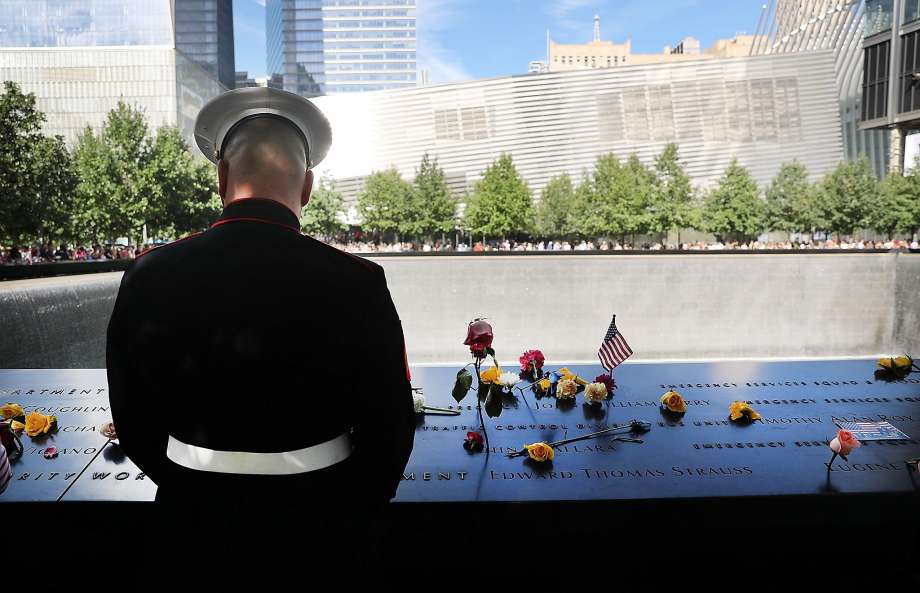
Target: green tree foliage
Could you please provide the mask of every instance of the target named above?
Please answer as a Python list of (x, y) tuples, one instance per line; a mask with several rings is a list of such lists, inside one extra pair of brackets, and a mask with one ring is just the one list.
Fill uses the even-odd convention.
[(773, 180), (765, 191), (765, 228), (775, 231), (796, 232), (811, 232), (820, 225), (820, 218), (815, 198), (815, 192), (809, 180), (806, 167), (797, 161), (782, 164)]
[(879, 195), (868, 216), (868, 224), (878, 232), (885, 233), (890, 239), (896, 234), (912, 234), (920, 225), (920, 176), (915, 167), (914, 172), (905, 175), (898, 173), (890, 173), (881, 184)]
[(412, 185), (401, 177), (400, 173), (394, 166), (386, 170), (372, 173), (368, 178), (364, 188), (358, 197), (357, 208), (362, 221), (362, 227), (366, 231), (380, 235), (391, 233), (405, 232), (407, 229), (412, 230), (407, 223), (406, 216), (407, 204), (411, 204), (414, 200)]
[(110, 113), (99, 131), (87, 127), (78, 138), (73, 154), (80, 180), (76, 193), (73, 214), (74, 236), (93, 241), (103, 241), (125, 236), (139, 243), (145, 224), (150, 237), (169, 238), (202, 229), (220, 211), (220, 203), (216, 195), (216, 173), (210, 164), (194, 158), (180, 132), (175, 127), (163, 126), (151, 137), (142, 111), (121, 101)]
[(349, 227), (341, 220), (344, 213), (344, 200), (341, 193), (335, 189), (334, 183), (324, 178), (320, 182), (318, 187), (312, 192), (310, 200), (304, 209), (301, 219), (301, 229), (306, 233), (312, 236), (327, 239), (334, 237), (337, 233), (345, 231)]
[(509, 154), (503, 153), (487, 168), (482, 178), (476, 184), (473, 193), (468, 201), (464, 215), (466, 227), (475, 235), (502, 237), (513, 234), (522, 234), (531, 232), (535, 225), (535, 213), (529, 188), (517, 171)]
[(763, 229), (764, 204), (759, 196), (756, 183), (745, 168), (739, 165), (733, 158), (717, 186), (706, 196), (703, 208), (703, 222), (707, 231), (722, 239), (732, 235), (738, 235), (743, 239), (755, 236)]
[(850, 235), (856, 230), (868, 226), (871, 209), (878, 202), (880, 185), (867, 160), (864, 156), (849, 163), (841, 163), (832, 171), (825, 175), (816, 189), (816, 195), (819, 225), (822, 229), (841, 235)]
[(208, 162), (194, 157), (179, 130), (171, 125), (159, 128), (155, 137), (150, 140), (142, 184), (147, 202), (147, 209), (143, 216), (150, 236), (162, 238), (179, 236), (200, 230), (216, 218), (221, 209), (221, 202), (216, 193), (216, 169)]
[(570, 177), (566, 172), (551, 179), (541, 192), (541, 198), (537, 211), (537, 234), (541, 236), (555, 239), (570, 235), (573, 231), (573, 224), (576, 218), (574, 209), (575, 203), (575, 191)]
[(698, 218), (694, 203), (694, 195), (690, 180), (679, 160), (678, 147), (673, 143), (667, 145), (663, 152), (656, 158), (654, 169), (654, 177), (651, 202), (649, 210), (649, 225), (652, 232), (662, 233), (695, 227), (698, 223)]
[(431, 160), (426, 152), (416, 172), (414, 183), (414, 208), (416, 212), (415, 216), (406, 216), (416, 220), (415, 229), (417, 234), (429, 236), (439, 233), (444, 233), (456, 229), (456, 216), (457, 204), (450, 191), (443, 170), (437, 165), (437, 159)]
[(0, 96), (0, 194), (0, 239), (15, 241), (41, 236), (49, 240), (55, 235), (60, 236), (66, 232), (70, 200), (77, 181), (72, 162), (61, 137), (46, 137), (40, 131), (45, 118), (44, 114), (37, 109), (35, 96), (31, 93), (23, 93), (17, 84), (7, 81)]
[(591, 237), (646, 233), (653, 222), (648, 208), (652, 197), (654, 175), (634, 154), (623, 164), (614, 154), (604, 154), (597, 159), (592, 174), (584, 179), (575, 191), (575, 228), (580, 235)]

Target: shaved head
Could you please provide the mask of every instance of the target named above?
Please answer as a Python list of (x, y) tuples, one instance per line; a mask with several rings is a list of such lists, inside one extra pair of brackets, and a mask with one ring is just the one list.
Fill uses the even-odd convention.
[(312, 184), (312, 173), (307, 170), (309, 160), (305, 143), (300, 131), (292, 124), (280, 118), (262, 116), (243, 121), (231, 133), (223, 148), (219, 165), (220, 193), (225, 202), (248, 197), (270, 198), (288, 205), (299, 216), (300, 208), (307, 202)]

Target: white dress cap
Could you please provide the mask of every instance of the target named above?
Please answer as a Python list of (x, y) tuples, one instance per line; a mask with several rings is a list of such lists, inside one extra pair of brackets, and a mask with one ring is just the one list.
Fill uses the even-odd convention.
[(312, 169), (324, 159), (331, 145), (331, 127), (323, 113), (309, 100), (299, 95), (278, 89), (263, 87), (248, 87), (226, 92), (210, 100), (199, 112), (195, 125), (195, 141), (205, 156), (214, 163), (218, 161), (229, 132), (241, 121), (252, 117), (268, 115), (284, 118), (293, 124), (304, 136), (308, 157), (308, 169)]

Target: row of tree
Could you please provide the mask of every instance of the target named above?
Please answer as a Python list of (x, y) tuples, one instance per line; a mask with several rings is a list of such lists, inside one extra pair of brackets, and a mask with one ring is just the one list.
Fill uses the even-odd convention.
[[(705, 192), (694, 188), (680, 162), (677, 145), (668, 145), (649, 167), (633, 155), (624, 161), (611, 154), (601, 155), (577, 185), (568, 174), (555, 175), (544, 187), (538, 204), (508, 154), (500, 155), (465, 197), (462, 213), (436, 160), (425, 154), (411, 182), (402, 178), (396, 167), (371, 174), (358, 197), (357, 208), (362, 230), (382, 238), (428, 238), (456, 230), (492, 237), (590, 238), (658, 234), (689, 229), (710, 232), (721, 238), (749, 238), (768, 230), (807, 233), (818, 231), (847, 235), (868, 227), (888, 235), (913, 233), (920, 225), (920, 173), (891, 174), (879, 183), (865, 158), (841, 164), (813, 183), (806, 168), (797, 162), (784, 164), (770, 184), (761, 191), (748, 171), (733, 160), (717, 184)], [(179, 130), (163, 126), (152, 135), (141, 111), (120, 101), (99, 130), (87, 127), (69, 151), (61, 138), (44, 136), (40, 130), (45, 117), (37, 108), (34, 95), (22, 92), (15, 83), (6, 82), (0, 100), (0, 241), (62, 240), (89, 244), (124, 236), (139, 243), (142, 237), (171, 238), (204, 228), (220, 210), (214, 167), (193, 157)], [(320, 182), (301, 221), (304, 231), (328, 238), (346, 230), (343, 197), (328, 180)]]
[(60, 136), (44, 136), (40, 130), (46, 116), (37, 108), (34, 94), (24, 92), (14, 83), (6, 81), (0, 100), (0, 213), (0, 242), (61, 241), (89, 244), (125, 237), (139, 245), (144, 237), (171, 238), (202, 229), (220, 212), (214, 168), (201, 159), (194, 158), (178, 129), (166, 125), (151, 134), (142, 111), (121, 102), (109, 113), (103, 126), (97, 131), (88, 126), (79, 136), (72, 150), (68, 150)]
[(542, 191), (540, 202), (534, 205), (528, 185), (517, 172), (510, 155), (503, 154), (489, 166), (466, 199), (463, 216), (458, 218), (441, 170), (425, 156), (413, 184), (403, 180), (394, 168), (372, 174), (358, 200), (364, 230), (384, 235), (393, 232), (417, 237), (457, 228), (467, 230), (475, 236), (531, 236), (544, 238), (607, 237), (663, 234), (688, 228), (711, 233), (720, 238), (750, 239), (767, 230), (800, 233), (824, 232), (845, 235), (870, 228), (886, 235), (910, 234), (920, 228), (920, 173), (891, 174), (880, 183), (865, 158), (841, 164), (814, 183), (805, 167), (796, 161), (783, 164), (771, 183), (761, 191), (751, 174), (733, 159), (716, 185), (706, 191), (695, 189), (679, 160), (677, 145), (668, 145), (649, 168), (634, 155), (623, 161), (612, 154), (601, 155), (577, 185), (566, 172), (551, 179)]

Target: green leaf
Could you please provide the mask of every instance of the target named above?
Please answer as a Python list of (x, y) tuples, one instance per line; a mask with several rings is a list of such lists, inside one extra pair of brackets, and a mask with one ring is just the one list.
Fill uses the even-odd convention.
[(489, 347), (485, 349), (486, 354), (487, 354), (493, 358), (493, 362), (494, 362), (495, 352), (493, 348)]
[(491, 418), (498, 418), (503, 411), (501, 387), (493, 384), (490, 387), (487, 398), (485, 402), (485, 408), (487, 415)]
[(457, 373), (456, 381), (451, 394), (458, 403), (464, 399), (471, 387), (472, 383), (472, 376), (468, 370), (464, 368)]

